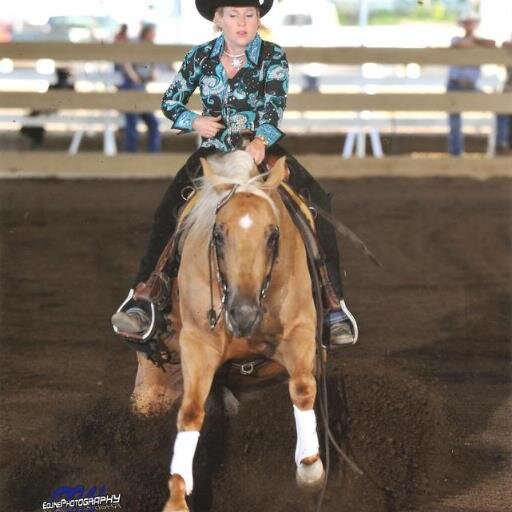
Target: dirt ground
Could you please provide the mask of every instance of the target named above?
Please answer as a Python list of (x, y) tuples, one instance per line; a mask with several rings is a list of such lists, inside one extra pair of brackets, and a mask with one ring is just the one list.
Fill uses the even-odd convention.
[[(330, 360), (331, 406), (335, 435), (366, 473), (361, 478), (334, 456), (323, 511), (372, 512), (407, 511), (436, 512), (504, 512), (512, 510), (511, 382), (512, 184), (510, 180), (417, 179), (373, 179), (323, 182), (335, 195), (335, 214), (362, 237), (385, 266), (378, 270), (346, 242), (340, 243), (344, 257), (348, 303), (360, 322), (360, 344), (335, 354)], [(167, 184), (163, 181), (45, 181), (0, 181), (1, 457), (1, 510), (34, 512), (61, 485), (93, 487), (106, 484), (108, 492), (121, 493), (121, 508), (128, 512), (159, 512), (166, 498), (166, 480), (175, 426), (175, 413), (147, 420), (132, 416), (128, 402), (136, 371), (136, 356), (110, 331), (109, 318), (131, 283), (154, 209)], [(283, 512), (315, 510), (317, 495), (305, 494), (295, 486), (293, 454), (295, 426), (285, 384), (260, 390), (242, 401), (238, 417), (228, 417), (213, 397), (197, 454), (194, 511), (256, 511)]]

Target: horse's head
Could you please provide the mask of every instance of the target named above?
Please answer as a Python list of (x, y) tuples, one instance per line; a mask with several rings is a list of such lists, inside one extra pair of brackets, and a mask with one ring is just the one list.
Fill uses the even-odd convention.
[[(258, 185), (240, 186), (227, 199), (217, 212), (212, 234), (213, 253), (216, 257), (221, 284), (225, 288), (226, 298), (225, 306), (227, 325), (235, 337), (248, 337), (259, 323), (263, 314), (261, 301), (269, 284), (273, 266), (277, 257), (279, 245), (279, 214), (276, 205), (267, 193), (277, 188), (285, 176), (285, 159), (281, 158), (274, 166), (265, 182)], [(204, 178), (216, 180), (216, 176), (207, 161), (203, 161)], [(218, 186), (232, 189), (234, 185), (224, 183), (220, 180)]]

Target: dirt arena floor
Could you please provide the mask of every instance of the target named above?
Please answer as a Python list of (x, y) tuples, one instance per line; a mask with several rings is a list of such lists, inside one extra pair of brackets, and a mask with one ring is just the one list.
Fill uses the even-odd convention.
[[(436, 512), (504, 512), (512, 510), (511, 381), (512, 181), (503, 179), (372, 179), (323, 182), (335, 195), (335, 214), (365, 240), (385, 266), (377, 269), (346, 242), (341, 242), (347, 276), (348, 303), (360, 322), (361, 343), (330, 358), (333, 427), (341, 442), (367, 474), (359, 476), (342, 463), (333, 464), (322, 511), (373, 512), (407, 511)], [(136, 357), (111, 331), (108, 319), (128, 289), (144, 244), (153, 210), (167, 184), (163, 181), (40, 181), (0, 181), (1, 460), (1, 511), (36, 512), (59, 485), (106, 486), (108, 492), (121, 493), (122, 510), (129, 512), (159, 512), (166, 498), (166, 479), (174, 433), (175, 413), (148, 419), (135, 418), (128, 405), (136, 370)], [(242, 401), (238, 417), (228, 417), (213, 399), (196, 458), (196, 491), (192, 500), (194, 512), (286, 512), (315, 510), (317, 496), (296, 489), (293, 460), (294, 424), (286, 386), (282, 384), (259, 391)]]

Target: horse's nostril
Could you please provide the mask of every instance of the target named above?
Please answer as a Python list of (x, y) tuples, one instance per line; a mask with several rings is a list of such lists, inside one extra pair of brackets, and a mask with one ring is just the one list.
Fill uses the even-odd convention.
[(258, 308), (254, 305), (249, 304), (245, 304), (240, 306), (239, 311), (240, 315), (246, 317), (254, 316), (256, 313)]
[(228, 309), (228, 313), (230, 318), (231, 324), (237, 333), (241, 333), (248, 334), (254, 326), (260, 315), (259, 309), (258, 305), (251, 302), (239, 302)]

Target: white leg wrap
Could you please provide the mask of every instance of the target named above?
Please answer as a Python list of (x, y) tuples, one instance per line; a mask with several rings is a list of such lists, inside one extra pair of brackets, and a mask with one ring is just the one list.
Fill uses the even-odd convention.
[(319, 444), (316, 426), (316, 417), (313, 409), (306, 411), (301, 411), (294, 405), (293, 407), (297, 433), (297, 442), (295, 454), (295, 460), (298, 467), (302, 460), (307, 457), (313, 456), (319, 453)]
[(193, 460), (200, 433), (197, 431), (184, 431), (178, 433), (174, 445), (174, 450), (170, 468), (170, 475), (177, 474), (184, 479), (187, 495), (191, 494), (193, 487), (193, 473), (192, 469), (193, 465)]

